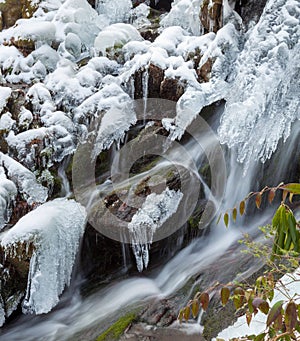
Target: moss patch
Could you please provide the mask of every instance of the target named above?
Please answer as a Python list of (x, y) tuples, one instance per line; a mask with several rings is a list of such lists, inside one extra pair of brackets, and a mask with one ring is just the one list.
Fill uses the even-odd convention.
[(120, 337), (126, 329), (136, 318), (136, 313), (130, 313), (122, 317), (104, 332), (95, 340), (97, 341), (106, 341), (119, 340)]

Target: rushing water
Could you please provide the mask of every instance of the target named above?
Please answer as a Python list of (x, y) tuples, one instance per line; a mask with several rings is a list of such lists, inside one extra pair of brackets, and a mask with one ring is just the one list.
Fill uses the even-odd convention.
[[(211, 33), (202, 37), (188, 35), (200, 33), (199, 12), (195, 13), (195, 5), (200, 6), (200, 1), (174, 1), (173, 11), (162, 21), (167, 28), (153, 44), (143, 41), (134, 27), (114, 26), (103, 33), (101, 29), (109, 24), (129, 21), (130, 1), (95, 1), (100, 16), (83, 1), (67, 1), (57, 10), (56, 19), (48, 25), (54, 32), (57, 26), (59, 32), (67, 20), (82, 17), (82, 32), (77, 32), (86, 50), (95, 49), (93, 31), (102, 33), (98, 48), (103, 48), (102, 41), (110, 43), (111, 37), (118, 33), (128, 44), (124, 51), (125, 64), (121, 65), (101, 57), (92, 58), (85, 69), (78, 70), (78, 66), (70, 60), (53, 61), (57, 68), (45, 78), (44, 83), (37, 83), (30, 90), (36, 111), (48, 125), (51, 138), (52, 130), (58, 134), (57, 140), (53, 140), (53, 146), (69, 144), (69, 148), (58, 148), (60, 157), (51, 161), (59, 162), (65, 158), (57, 172), (62, 181), (62, 196), (68, 197), (72, 194), (66, 174), (68, 157), (75, 149), (73, 135), (76, 128), (83, 137), (87, 129), (85, 124), (105, 111), (99, 130), (96, 152), (109, 147), (114, 160), (118, 154), (115, 141), (124, 138), (126, 132), (137, 120), (129, 104), (127, 110), (120, 103), (131, 104), (132, 99), (121, 87), (128, 82), (134, 95), (134, 73), (143, 69), (142, 84), (142, 100), (144, 107), (142, 120), (145, 124), (148, 107), (148, 82), (150, 78), (148, 67), (151, 63), (165, 70), (165, 76), (183, 81), (186, 85), (185, 94), (180, 98), (175, 122), (166, 120), (164, 128), (174, 129), (173, 138), (181, 136), (189, 125), (193, 126), (201, 109), (221, 99), (226, 99), (226, 105), (215, 105), (207, 122), (224, 144), (222, 151), (226, 164), (226, 173), (221, 169), (211, 169), (225, 185), (224, 195), (216, 195), (193, 168), (201, 169), (205, 158), (205, 151), (214, 149), (216, 135), (200, 132), (201, 150), (195, 133), (189, 141), (184, 135), (182, 146), (176, 145), (165, 156), (180, 166), (189, 168), (191, 179), (188, 193), (193, 198), (196, 181), (201, 183), (205, 197), (214, 203), (215, 210), (222, 212), (236, 205), (249, 191), (257, 190), (266, 185), (275, 185), (282, 181), (299, 181), (295, 174), (295, 160), (299, 160), (299, 57), (299, 2), (292, 0), (269, 0), (260, 21), (241, 38), (243, 33), (237, 31), (233, 23), (224, 26), (217, 34)], [(35, 316), (17, 316), (0, 330), (0, 341), (54, 341), (73, 340), (94, 339), (96, 335), (110, 325), (113, 319), (134, 307), (144, 305), (148, 302), (174, 294), (194, 276), (205, 283), (207, 278), (210, 282), (231, 280), (250, 275), (262, 264), (253, 261), (252, 266), (238, 275), (240, 246), (236, 242), (246, 230), (257, 238), (257, 226), (268, 222), (274, 207), (255, 216), (249, 204), (247, 219), (239, 218), (236, 225), (227, 230), (213, 220), (210, 225), (210, 233), (194, 241), (159, 268), (136, 277), (123, 278), (100, 288), (90, 295), (83, 297), (80, 290), (84, 281), (79, 267), (75, 268), (71, 285), (63, 295), (58, 306), (47, 315)], [(197, 44), (203, 48), (204, 63), (210, 59), (215, 59), (210, 82), (200, 84), (195, 77), (195, 71), (188, 56)], [(19, 63), (5, 79), (10, 82), (20, 82), (30, 78), (31, 63), (29, 58)], [(87, 208), (92, 207), (93, 201), (99, 193), (103, 196), (112, 190), (112, 182), (108, 179), (89, 194)], [(170, 162), (164, 160), (156, 165), (152, 170), (133, 176), (130, 181), (134, 184), (168, 166)], [(27, 134), (10, 134), (9, 146), (21, 150), (26, 143), (28, 138)], [(58, 124), (53, 129), (52, 110), (66, 110), (57, 115)], [(70, 9), (75, 13), (79, 3), (83, 12), (68, 16)], [(44, 129), (35, 129), (34, 134), (48, 135)], [(1, 40), (10, 40), (9, 31), (1, 36)], [(224, 268), (228, 268), (229, 262), (231, 272), (224, 278)], [(141, 240), (143, 251), (148, 249), (147, 241)], [(45, 21), (52, 20), (45, 10)], [(123, 247), (124, 263), (126, 268), (126, 253)], [(74, 43), (71, 33), (68, 44)], [(64, 40), (59, 50), (66, 48)], [(192, 115), (187, 115), (186, 108), (192, 111)], [(91, 75), (91, 79), (85, 79), (84, 75)], [(148, 263), (148, 253), (143, 262)], [(119, 166), (122, 171), (123, 164), (121, 160)], [(125, 180), (118, 185), (126, 184)]]

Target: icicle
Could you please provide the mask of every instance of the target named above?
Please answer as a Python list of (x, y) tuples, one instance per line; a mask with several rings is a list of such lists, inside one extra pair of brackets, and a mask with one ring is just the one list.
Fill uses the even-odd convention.
[(149, 75), (149, 70), (147, 65), (144, 72), (143, 71), (142, 80), (142, 84), (143, 102), (144, 106), (143, 117), (144, 123), (145, 125), (147, 111), (148, 93)]

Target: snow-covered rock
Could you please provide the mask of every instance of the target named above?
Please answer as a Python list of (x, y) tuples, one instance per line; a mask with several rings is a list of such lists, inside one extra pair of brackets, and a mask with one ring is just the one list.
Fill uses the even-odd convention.
[(17, 187), (19, 192), (22, 193), (25, 198), (29, 204), (42, 203), (46, 201), (48, 196), (48, 190), (37, 182), (35, 175), (30, 171), (18, 162), (7, 155), (0, 152), (0, 164), (3, 164), (8, 173), (9, 178), (15, 183)]
[(8, 221), (10, 217), (10, 213), (11, 204), (17, 194), (17, 189), (15, 185), (12, 181), (8, 180), (5, 174), (4, 168), (0, 166), (0, 230), (3, 228)]
[(21, 257), (18, 253), (18, 248), (20, 244), (24, 244), (33, 245), (33, 251), (30, 262), (27, 285), (26, 295), (22, 304), (23, 312), (28, 313), (42, 314), (50, 311), (59, 302), (59, 297), (65, 288), (70, 283), (73, 267), (78, 249), (80, 240), (84, 231), (86, 220), (86, 214), (84, 208), (73, 200), (61, 199), (56, 199), (40, 206), (19, 220), (17, 224), (9, 230), (0, 235), (0, 244), (7, 256), (8, 257)]
[(139, 33), (136, 28), (129, 24), (120, 23), (116, 23), (107, 27), (99, 33), (94, 42), (94, 46), (97, 52), (101, 54), (102, 56), (106, 56), (108, 50), (111, 49), (124, 46), (127, 42), (132, 41), (142, 41), (143, 39)]

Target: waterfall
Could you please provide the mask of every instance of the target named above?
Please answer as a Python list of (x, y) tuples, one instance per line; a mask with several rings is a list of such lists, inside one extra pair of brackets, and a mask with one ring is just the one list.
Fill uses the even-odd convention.
[[(18, 316), (0, 330), (0, 338), (4, 341), (61, 341), (84, 337), (95, 339), (114, 319), (131, 310), (174, 295), (192, 279), (196, 286), (204, 287), (216, 282), (237, 281), (252, 274), (262, 266), (260, 259), (249, 263), (241, 256), (238, 241), (246, 231), (258, 240), (257, 226), (270, 222), (274, 206), (255, 215), (250, 204), (246, 209), (247, 217), (238, 217), (236, 225), (226, 229), (221, 222), (218, 226), (213, 215), (234, 207), (251, 191), (283, 181), (300, 181), (295, 171), (295, 160), (299, 160), (300, 109), (299, 105), (300, 71), (300, 3), (294, 0), (269, 0), (259, 20), (250, 25), (246, 33), (241, 26), (241, 19), (230, 7), (226, 6), (226, 24), (217, 32), (199, 36), (202, 31), (199, 16), (200, 0), (175, 0), (170, 13), (161, 17), (159, 36), (152, 42), (144, 40), (138, 21), (128, 24), (132, 6), (132, 1), (97, 0), (95, 10), (84, 0), (45, 1), (35, 15), (0, 33), (0, 79), (12, 86), (25, 83), (28, 88), (22, 108), (11, 114), (13, 94), (8, 87), (0, 87), (0, 229), (6, 225), (17, 193), (34, 209), (11, 228), (0, 234), (1, 248), (15, 252), (18, 242), (37, 242), (31, 257), (26, 291), (22, 306), (24, 313), (35, 313), (30, 316)], [(116, 279), (106, 278), (86, 296), (81, 293), (82, 277), (71, 278), (72, 270), (84, 230), (86, 214), (79, 202), (84, 206), (90, 219), (102, 217), (96, 230), (119, 242), (118, 247), (123, 257), (122, 269)], [(159, 266), (151, 268), (151, 245), (158, 241), (162, 242), (186, 223), (200, 199), (206, 202), (203, 218), (207, 232), (177, 252), (168, 261), (162, 258)], [(159, 91), (163, 80), (169, 80), (180, 89), (180, 100), (168, 106), (162, 99), (153, 102), (148, 98), (156, 67), (159, 71)], [(62, 181), (61, 198), (46, 202), (51, 193), (41, 182), (41, 175), (35, 161), (41, 154), (43, 167), (51, 169)], [(16, 47), (3, 42), (14, 41), (17, 36), (23, 41), (32, 40), (39, 48), (24, 57)], [(148, 154), (157, 156), (153, 166), (134, 173), (131, 167)], [(170, 165), (175, 166), (180, 179), (180, 189), (170, 187), (165, 179), (171, 171)], [(107, 152), (107, 164), (112, 169), (95, 180), (95, 169), (102, 161), (103, 152)], [(68, 199), (72, 194), (66, 171), (72, 153), (74, 200)], [(211, 169), (210, 187), (199, 171), (203, 166)], [(6, 317), (5, 305), (0, 295), (0, 326)], [(151, 192), (134, 195), (140, 184), (146, 183)], [(119, 219), (127, 208), (131, 209), (128, 221)], [(19, 115), (27, 110), (26, 131)], [(136, 261), (136, 268), (132, 269), (128, 249)], [(204, 77), (200, 77), (203, 67), (212, 64)], [(183, 244), (183, 232), (175, 243)], [(142, 98), (135, 102), (134, 95), (140, 93)], [(96, 250), (102, 258), (103, 249)], [(77, 50), (72, 54), (73, 42)]]

